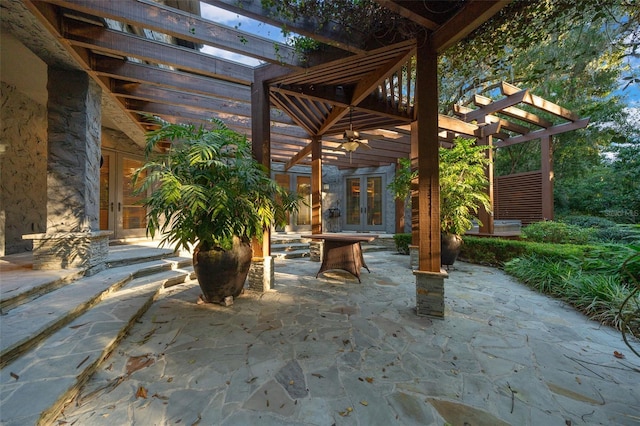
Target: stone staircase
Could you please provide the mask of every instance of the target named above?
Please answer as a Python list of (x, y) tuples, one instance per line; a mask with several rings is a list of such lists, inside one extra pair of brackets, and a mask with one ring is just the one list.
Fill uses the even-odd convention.
[[(193, 281), (193, 285), (197, 285), (190, 257), (177, 255), (171, 250), (134, 244), (110, 246), (106, 270), (88, 276), (80, 269), (53, 271), (32, 270), (32, 254), (14, 255), (0, 259), (0, 404), (0, 424), (6, 426), (34, 424), (52, 424), (66, 404), (74, 398), (82, 386), (116, 347), (129, 330), (148, 308), (163, 289), (180, 283)], [(299, 235), (275, 234), (272, 238), (272, 252), (274, 257), (284, 259), (309, 257), (309, 240), (301, 239)], [(363, 250), (388, 250), (388, 244), (377, 240), (370, 244), (363, 244)]]
[(135, 322), (148, 308), (162, 289), (194, 278), (190, 257), (177, 256), (170, 250), (134, 246), (111, 246), (106, 270), (87, 277), (81, 270), (52, 271), (34, 271), (26, 258), (22, 261), (19, 256), (0, 265), (1, 294), (0, 351), (0, 425), (51, 424), (67, 402), (75, 396), (79, 389), (118, 344)]

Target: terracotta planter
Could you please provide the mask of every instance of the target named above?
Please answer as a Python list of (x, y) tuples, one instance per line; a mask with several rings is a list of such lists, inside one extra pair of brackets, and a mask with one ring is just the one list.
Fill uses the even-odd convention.
[(459, 254), (461, 249), (462, 243), (462, 239), (459, 235), (451, 234), (441, 234), (441, 265), (449, 266), (453, 265)]
[(217, 248), (207, 251), (195, 250), (193, 257), (193, 266), (205, 301), (212, 303), (221, 303), (228, 295), (235, 298), (241, 294), (251, 265), (252, 249), (250, 244), (234, 237), (233, 249), (227, 251)]

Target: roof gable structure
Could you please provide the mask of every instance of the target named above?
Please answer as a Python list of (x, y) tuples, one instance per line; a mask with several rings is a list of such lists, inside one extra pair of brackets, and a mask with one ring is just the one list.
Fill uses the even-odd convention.
[[(254, 68), (200, 52), (197, 47), (204, 45), (216, 47), (257, 59), (280, 69), (283, 76), (270, 82), (272, 107), (271, 116), (272, 161), (310, 163), (303, 153), (313, 138), (323, 137), (322, 157), (325, 163), (344, 167), (373, 166), (394, 163), (398, 157), (406, 157), (410, 149), (409, 123), (414, 119), (412, 95), (416, 85), (412, 79), (411, 60), (416, 44), (413, 40), (396, 41), (403, 36), (398, 34), (387, 39), (359, 33), (351, 28), (348, 33), (336, 25), (319, 27), (310, 21), (289, 22), (255, 0), (206, 0), (210, 4), (312, 37), (324, 44), (320, 55), (302, 59), (291, 47), (209, 21), (197, 15), (152, 1), (24, 0), (27, 6), (57, 38), (74, 58), (101, 84), (106, 97), (121, 108), (143, 132), (152, 128), (143, 114), (157, 115), (169, 121), (190, 121), (203, 124), (211, 117), (221, 118), (232, 128), (251, 137), (251, 86), (254, 77)], [(399, 1), (379, 1), (380, 5), (401, 16), (408, 24), (432, 33), (438, 50), (467, 34), (508, 2), (471, 0), (446, 2), (445, 14), (443, 2), (424, 2), (425, 8), (416, 7), (415, 2)], [(355, 152), (352, 160), (339, 148), (341, 133), (351, 124), (370, 139), (371, 150)], [(190, 2), (174, 2), (193, 12), (198, 9)], [(121, 28), (114, 27), (110, 22), (121, 23)]]

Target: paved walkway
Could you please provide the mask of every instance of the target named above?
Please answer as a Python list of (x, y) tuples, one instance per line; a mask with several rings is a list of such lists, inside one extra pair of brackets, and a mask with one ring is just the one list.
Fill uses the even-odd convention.
[[(408, 266), (409, 257), (386, 252), (364, 253), (372, 273), (362, 273), (362, 284), (344, 272), (329, 272), (314, 279), (319, 264), (305, 259), (276, 262), (276, 289), (264, 294), (246, 292), (229, 307), (196, 303), (200, 291), (194, 281), (167, 289), (134, 328), (132, 332), (58, 419), (69, 424), (114, 425), (128, 424), (151, 425), (447, 425), (640, 425), (640, 360), (632, 354), (616, 331), (588, 320), (560, 302), (531, 291), (497, 270), (458, 262), (446, 283), (446, 319), (434, 320), (415, 316), (415, 280)], [(624, 359), (615, 358), (614, 351), (627, 355)]]

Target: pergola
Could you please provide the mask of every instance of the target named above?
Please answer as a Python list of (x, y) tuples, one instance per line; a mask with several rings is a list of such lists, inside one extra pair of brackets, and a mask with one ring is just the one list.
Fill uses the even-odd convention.
[[(419, 177), (414, 229), (419, 230), (419, 267), (416, 273), (419, 314), (443, 315), (442, 281), (446, 276), (440, 265), (438, 147), (458, 134), (474, 136), (490, 144), (497, 137), (496, 146), (505, 146), (535, 137), (545, 137), (586, 123), (566, 111), (519, 89), (504, 85), (506, 99), (494, 102), (477, 97), (478, 110), (459, 109), (460, 118), (438, 115), (437, 55), (458, 42), (508, 4), (509, 0), (408, 1), (398, 0), (376, 0), (400, 22), (415, 28), (410, 38), (389, 30), (393, 37), (381, 37), (334, 25), (318, 26), (308, 20), (287, 20), (257, 0), (203, 0), (208, 4), (310, 37), (321, 43), (321, 52), (303, 58), (289, 46), (201, 18), (198, 1), (166, 0), (163, 4), (148, 0), (22, 0), (24, 4), (64, 48), (64, 53), (96, 80), (103, 89), (104, 125), (119, 129), (142, 146), (145, 132), (153, 127), (144, 114), (160, 115), (164, 120), (203, 123), (213, 117), (222, 119), (232, 128), (251, 137), (255, 157), (269, 168), (272, 162), (282, 162), (286, 169), (296, 164), (312, 165), (312, 233), (321, 233), (321, 171), (323, 163), (345, 168), (394, 164), (400, 156), (416, 158)], [(204, 44), (261, 60), (265, 64), (254, 68), (199, 51)], [(348, 153), (339, 148), (344, 130), (357, 129), (373, 149)], [(557, 125), (515, 107), (521, 101), (569, 120), (569, 126)], [(543, 130), (530, 130), (499, 116), (513, 114)], [(269, 237), (254, 247), (254, 252), (270, 258)]]

